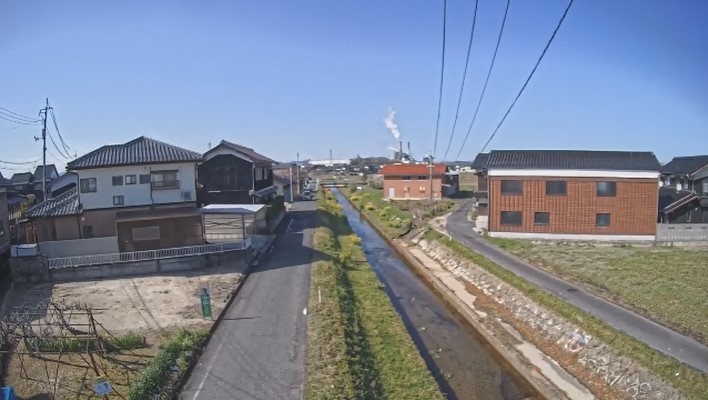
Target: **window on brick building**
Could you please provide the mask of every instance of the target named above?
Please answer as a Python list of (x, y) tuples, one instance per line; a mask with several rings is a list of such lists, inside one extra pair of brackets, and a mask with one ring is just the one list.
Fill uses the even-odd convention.
[(609, 227), (611, 222), (611, 214), (609, 213), (597, 213), (596, 216), (596, 226), (599, 227)]
[(616, 197), (617, 184), (616, 182), (596, 182), (597, 197)]
[(522, 211), (502, 211), (500, 220), (502, 225), (515, 225), (517, 226), (522, 224)]
[(562, 195), (566, 195), (567, 191), (567, 181), (546, 181), (546, 195), (556, 195), (554, 196)]
[(504, 195), (519, 195), (523, 193), (523, 181), (517, 180), (501, 180), (501, 193)]
[(548, 225), (550, 222), (550, 213), (548, 212), (535, 212), (534, 217), (534, 224), (537, 225)]

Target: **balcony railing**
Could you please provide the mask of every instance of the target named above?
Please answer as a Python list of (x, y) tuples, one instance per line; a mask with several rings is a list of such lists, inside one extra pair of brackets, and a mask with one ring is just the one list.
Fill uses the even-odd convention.
[(171, 189), (175, 189), (180, 187), (179, 180), (170, 180), (168, 181), (153, 181), (152, 184), (152, 189), (154, 190)]
[(91, 255), (55, 258), (48, 260), (48, 266), (53, 269), (107, 264), (125, 263), (132, 262), (165, 259), (221, 253), (248, 249), (251, 245), (251, 238), (247, 237), (244, 241), (233, 243), (212, 244), (155, 250)]

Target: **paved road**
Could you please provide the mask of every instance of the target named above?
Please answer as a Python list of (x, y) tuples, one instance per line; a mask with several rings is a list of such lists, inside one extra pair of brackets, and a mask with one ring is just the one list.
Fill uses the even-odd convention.
[(471, 249), (481, 254), (519, 276), (556, 295), (568, 302), (604, 321), (611, 326), (630, 335), (653, 348), (703, 372), (708, 372), (708, 348), (692, 338), (685, 336), (622, 307), (589, 293), (580, 287), (556, 277), (504, 251), (493, 245), (472, 230), (472, 223), (466, 218), (472, 201), (467, 200), (448, 218), (446, 228), (450, 235)]
[(196, 400), (300, 399), (302, 394), (307, 322), (303, 312), (308, 302), (310, 264), (313, 256), (312, 235), (315, 222), (314, 214), (315, 202), (296, 202), (280, 226), (279, 231), (270, 252), (264, 255), (259, 265), (247, 279), (219, 326), (181, 393), (181, 400)]

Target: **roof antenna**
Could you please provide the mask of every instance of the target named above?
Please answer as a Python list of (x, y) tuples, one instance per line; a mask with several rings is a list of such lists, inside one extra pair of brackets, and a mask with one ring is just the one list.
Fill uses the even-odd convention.
[(209, 151), (212, 147), (212, 145), (210, 141), (208, 144), (208, 149)]

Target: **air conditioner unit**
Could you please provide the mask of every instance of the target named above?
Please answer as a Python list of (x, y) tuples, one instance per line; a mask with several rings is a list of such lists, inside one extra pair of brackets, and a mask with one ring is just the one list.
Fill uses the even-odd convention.
[(191, 192), (192, 191), (184, 191), (186, 192), (182, 192), (183, 200), (191, 200), (192, 197)]

